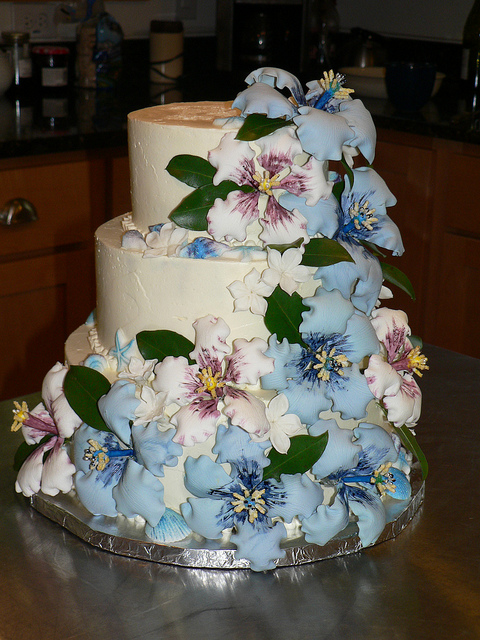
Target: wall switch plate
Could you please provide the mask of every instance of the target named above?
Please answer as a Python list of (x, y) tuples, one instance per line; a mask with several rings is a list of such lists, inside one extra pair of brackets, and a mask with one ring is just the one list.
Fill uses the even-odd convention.
[(15, 30), (29, 32), (31, 40), (43, 40), (56, 37), (55, 12), (55, 3), (35, 3), (13, 3), (13, 24)]

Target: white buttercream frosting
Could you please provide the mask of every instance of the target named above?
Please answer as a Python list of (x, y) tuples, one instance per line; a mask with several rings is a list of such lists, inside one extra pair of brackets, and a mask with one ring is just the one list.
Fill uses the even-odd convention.
[(206, 159), (209, 151), (215, 148), (227, 131), (238, 128), (234, 122), (224, 124), (214, 122), (219, 119), (236, 116), (240, 111), (231, 109), (231, 102), (198, 102), (196, 103), (179, 103), (147, 108), (130, 113), (128, 117), (129, 152), (131, 181), (132, 211), (134, 224), (141, 232), (146, 232), (149, 226), (168, 221), (169, 214), (193, 189), (170, 175), (165, 170), (172, 157), (182, 154), (196, 155)]

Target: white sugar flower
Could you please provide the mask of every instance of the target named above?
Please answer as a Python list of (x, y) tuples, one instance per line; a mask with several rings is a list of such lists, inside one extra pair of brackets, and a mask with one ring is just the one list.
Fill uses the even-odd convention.
[(268, 262), (269, 268), (262, 273), (262, 281), (274, 288), (279, 284), (282, 289), (290, 295), (298, 289), (299, 284), (307, 281), (311, 278), (311, 274), (306, 266), (300, 264), (302, 259), (302, 250), (295, 248), (290, 248), (282, 254), (276, 250), (268, 248)]
[(178, 227), (173, 223), (165, 223), (158, 230), (156, 229), (147, 234), (145, 241), (149, 248), (144, 252), (144, 257), (171, 256), (176, 255), (178, 251), (186, 240), (188, 236), (188, 231)]
[(157, 361), (155, 360), (144, 360), (133, 356), (130, 360), (125, 370), (124, 370), (118, 374), (118, 378), (128, 378), (138, 384), (144, 384), (152, 380), (154, 376), (154, 367)]
[(166, 393), (162, 392), (157, 393), (151, 388), (147, 386), (143, 386), (140, 395), (140, 403), (135, 410), (136, 419), (133, 424), (135, 426), (142, 425), (146, 425), (151, 422), (158, 422), (163, 418), (165, 405)]
[(239, 280), (235, 281), (227, 287), (234, 299), (234, 311), (242, 311), (251, 310), (252, 313), (259, 315), (265, 315), (267, 308), (267, 301), (264, 299), (272, 294), (274, 287), (264, 282), (256, 269), (252, 269), (245, 277), (243, 282)]
[(264, 436), (259, 438), (253, 434), (251, 435), (252, 439), (258, 442), (269, 440), (274, 448), (280, 453), (286, 454), (290, 446), (290, 437), (299, 434), (303, 429), (302, 424), (299, 418), (296, 414), (287, 414), (289, 403), (287, 397), (283, 394), (277, 394), (269, 403), (266, 409), (266, 417), (270, 425), (270, 429)]

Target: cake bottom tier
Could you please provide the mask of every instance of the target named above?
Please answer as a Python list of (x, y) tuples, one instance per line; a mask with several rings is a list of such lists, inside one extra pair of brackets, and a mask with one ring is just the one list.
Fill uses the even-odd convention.
[[(143, 526), (136, 521), (125, 518), (94, 517), (69, 495), (60, 494), (54, 497), (36, 493), (31, 499), (32, 506), (39, 512), (94, 547), (122, 556), (160, 563), (192, 568), (229, 569), (246, 569), (250, 566), (248, 560), (236, 559), (234, 545), (227, 543), (222, 543), (191, 536), (180, 542), (166, 544), (155, 542), (146, 537)], [(353, 520), (344, 531), (323, 546), (307, 543), (303, 536), (292, 530), (281, 546), (285, 551), (285, 556), (277, 561), (277, 567), (300, 565), (359, 552), (363, 548), (358, 537), (357, 526)], [(424, 499), (425, 487), (419, 463), (412, 465), (411, 477), (412, 493), (410, 499), (405, 501), (391, 501), (386, 507), (387, 523), (382, 533), (373, 546), (394, 538), (406, 528), (418, 511)]]

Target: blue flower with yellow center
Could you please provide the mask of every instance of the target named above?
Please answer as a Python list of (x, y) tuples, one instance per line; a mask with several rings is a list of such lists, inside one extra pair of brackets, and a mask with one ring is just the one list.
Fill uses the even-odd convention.
[(274, 334), (270, 339), (267, 355), (274, 358), (274, 371), (261, 377), (263, 388), (274, 389), (288, 397), (289, 411), (298, 415), (303, 423), (310, 425), (317, 421), (320, 412), (329, 409), (340, 412), (345, 419), (365, 417), (367, 405), (373, 397), (359, 365), (365, 357), (379, 351), (379, 342), (369, 318), (355, 311), (352, 303), (337, 290), (329, 291), (319, 287), (314, 297), (302, 300), (310, 310), (302, 314), (303, 321), (299, 328), (304, 344), (290, 343), (285, 339), (279, 344)]
[[(228, 428), (222, 425), (218, 428), (216, 444), (212, 451), (217, 455), (216, 462), (204, 455), (197, 458), (187, 458), (185, 463), (186, 487), (195, 496), (182, 505), (181, 510), (185, 521), (192, 530), (208, 539), (219, 539), (225, 530), (231, 530), (230, 541), (237, 546), (236, 557), (248, 559), (253, 570), (260, 571), (275, 568), (275, 561), (283, 557), (286, 553), (279, 545), (287, 534), (284, 522), (290, 523), (298, 514), (310, 515), (323, 500), (323, 491), (319, 484), (312, 482), (305, 474), (281, 475), (281, 481), (270, 479), (263, 480), (263, 470), (270, 463), (264, 452), (270, 447), (270, 443), (251, 442), (248, 432), (231, 424)], [(228, 474), (223, 466), (227, 462), (232, 470)]]
[(139, 402), (135, 395), (135, 385), (127, 380), (120, 380), (113, 385), (108, 393), (99, 400), (99, 410), (110, 431), (100, 431), (84, 424), (74, 434), (74, 457), (77, 470), (74, 480), (78, 497), (87, 510), (94, 514), (114, 517), (120, 513), (130, 518), (140, 515), (153, 527), (157, 525), (166, 510), (163, 500), (163, 486), (158, 478), (164, 476), (163, 465), (176, 466), (183, 447), (171, 441), (176, 432), (174, 428), (160, 432), (155, 421), (146, 425), (133, 425), (135, 418), (135, 410)]
[(363, 423), (352, 432), (346, 429), (340, 429), (333, 420), (320, 420), (308, 430), (311, 435), (318, 435), (328, 430), (329, 438), (325, 452), (318, 462), (312, 467), (312, 471), (317, 478), (336, 489), (335, 501), (328, 505), (320, 505), (312, 515), (302, 519), (302, 527), (307, 541), (322, 545), (344, 529), (349, 524), (351, 513), (357, 523), (360, 540), (364, 547), (374, 543), (384, 529), (387, 519), (384, 501), (390, 499), (401, 501), (408, 500), (411, 494), (410, 482), (403, 471), (394, 466), (399, 458), (399, 446), (388, 432), (379, 426), (367, 423)]

